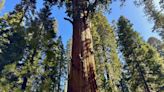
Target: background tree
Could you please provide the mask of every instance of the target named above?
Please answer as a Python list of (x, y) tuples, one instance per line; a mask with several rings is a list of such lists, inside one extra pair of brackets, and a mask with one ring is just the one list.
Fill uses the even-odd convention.
[(96, 64), (96, 70), (98, 75), (97, 76), (97, 81), (98, 87), (101, 91), (102, 92), (108, 92), (106, 91), (115, 92), (119, 92), (119, 90), (118, 86), (121, 74), (121, 63), (119, 60), (117, 50), (117, 46), (115, 38), (115, 35), (105, 16), (100, 12), (98, 12), (91, 18), (92, 28), (91, 26), (91, 31), (93, 38), (93, 42), (94, 52)]
[(159, 55), (164, 56), (164, 43), (158, 39), (154, 37), (150, 37), (147, 42), (152, 46), (157, 49), (157, 51), (161, 54)]
[(3, 7), (5, 3), (5, 0), (0, 0), (0, 12)]
[(154, 37), (150, 37), (147, 42), (151, 45), (156, 48), (158, 48), (158, 47), (161, 43), (162, 42), (158, 39)]
[[(144, 11), (149, 20), (153, 21), (154, 23), (153, 31), (155, 31), (159, 33), (159, 34), (162, 38), (163, 40), (164, 38), (164, 31), (163, 33), (164, 29), (163, 31), (164, 25), (164, 21), (163, 23), (164, 17), (163, 11), (164, 7), (163, 8), (164, 4), (163, 0), (159, 0), (159, 2), (154, 0), (135, 0), (135, 4), (141, 6), (143, 6)], [(155, 6), (157, 6), (155, 3), (156, 1), (159, 6), (160, 6), (159, 9)]]
[(147, 91), (145, 92), (157, 91), (163, 86), (162, 82), (164, 81), (163, 72), (163, 61), (162, 59), (154, 48), (142, 41), (141, 37), (139, 37), (138, 33), (134, 32), (132, 26), (132, 24), (126, 18), (122, 16), (119, 20), (118, 23), (118, 33), (120, 48), (124, 56), (127, 66), (126, 70), (130, 78), (127, 80), (130, 85), (130, 89), (133, 91)]
[[(26, 14), (28, 20), (24, 19), (22, 14), (22, 10), (14, 12), (12, 16), (8, 17), (8, 14), (6, 19), (11, 28), (15, 30), (17, 31), (13, 31), (20, 34), (14, 35), (15, 38), (12, 37), (12, 43), (9, 43), (9, 46), (13, 48), (11, 52), (10, 50), (11, 48), (6, 50), (6, 52), (11, 53), (17, 53), (13, 55), (12, 55), (15, 60), (9, 63), (7, 63), (3, 70), (1, 72), (2, 76), (0, 77), (1, 81), (1, 83), (0, 90), (11, 91), (19, 91), (23, 90), (30, 91), (39, 91), (44, 90), (49, 92), (50, 91), (61, 91), (62, 84), (60, 83), (61, 81), (66, 75), (65, 69), (66, 65), (64, 54), (64, 49), (61, 40), (61, 38), (57, 38), (56, 33), (56, 24), (53, 18), (49, 16), (51, 15), (51, 13), (50, 8), (45, 2), (44, 6), (38, 14), (34, 13), (35, 17), (31, 18), (30, 16), (34, 16), (30, 14)], [(21, 27), (21, 29), (20, 30), (16, 30), (20, 27), (20, 21), (24, 21), (24, 22), (26, 26), (27, 27)], [(5, 31), (11, 34), (10, 30), (8, 31), (1, 30), (3, 35)], [(22, 50), (22, 53), (18, 53), (19, 50)], [(17, 16), (15, 15), (20, 14), (21, 17)], [(19, 33), (21, 32), (25, 34), (24, 35)], [(20, 45), (23, 44), (25, 43), (25, 46)], [(5, 54), (5, 52), (2, 52), (2, 54)], [(18, 17), (17, 21), (15, 19)], [(18, 48), (17, 46), (22, 46)], [(18, 54), (22, 54), (20, 55), (18, 57)], [(19, 60), (18, 60), (15, 58), (19, 58)], [(5, 26), (6, 28), (9, 26)], [(43, 87), (45, 88), (47, 89), (43, 89)], [(26, 25), (27, 22), (28, 25)], [(13, 47), (11, 46), (14, 45)], [(16, 49), (17, 51), (14, 50)]]

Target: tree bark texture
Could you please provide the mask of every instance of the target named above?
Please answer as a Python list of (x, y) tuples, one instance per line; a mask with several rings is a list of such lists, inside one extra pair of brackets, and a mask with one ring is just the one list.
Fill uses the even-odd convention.
[(96, 82), (96, 81), (95, 62), (93, 52), (92, 36), (90, 30), (90, 28), (86, 22), (86, 21), (83, 16), (83, 18), (78, 17), (79, 11), (80, 9), (78, 5), (80, 1), (81, 2), (86, 1), (84, 0), (73, 0), (73, 12), (74, 10), (73, 19), (73, 36), (72, 53), (72, 58), (70, 68), (70, 70), (68, 82), (68, 92), (98, 92)]

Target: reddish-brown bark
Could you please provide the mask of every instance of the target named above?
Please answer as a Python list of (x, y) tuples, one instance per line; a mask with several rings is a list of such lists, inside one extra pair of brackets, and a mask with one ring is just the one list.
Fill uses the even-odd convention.
[(82, 18), (79, 18), (75, 17), (78, 13), (78, 9), (80, 8), (77, 8), (78, 4), (76, 4), (80, 1), (86, 1), (84, 0), (73, 0), (74, 7), (73, 8), (74, 12), (73, 25), (73, 35), (72, 52), (72, 58), (70, 68), (70, 70), (68, 82), (68, 92), (97, 92), (96, 77), (95, 68), (95, 64), (93, 52), (92, 37), (90, 32), (90, 28), (86, 22), (87, 21)]

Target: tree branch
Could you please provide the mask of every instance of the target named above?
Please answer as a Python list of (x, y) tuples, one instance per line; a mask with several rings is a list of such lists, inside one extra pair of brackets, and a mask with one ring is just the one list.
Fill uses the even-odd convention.
[(70, 19), (65, 17), (64, 19), (68, 21), (72, 24), (73, 24), (73, 21)]

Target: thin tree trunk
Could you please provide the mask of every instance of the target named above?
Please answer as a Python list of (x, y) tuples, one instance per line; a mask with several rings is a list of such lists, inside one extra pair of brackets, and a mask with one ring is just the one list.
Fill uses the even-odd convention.
[[(103, 52), (105, 60), (104, 61), (105, 65), (105, 69), (107, 77), (108, 84), (112, 87), (112, 92), (118, 92), (117, 88), (116, 87), (115, 83), (113, 83), (113, 79), (111, 75), (110, 77), (110, 72), (108, 68), (108, 64), (107, 66), (108, 62), (106, 52), (106, 50), (104, 45), (102, 45), (102, 49), (104, 53)], [(112, 68), (113, 68), (113, 67), (112, 66)]]
[(120, 82), (121, 90), (122, 92), (126, 92), (124, 90), (123, 82), (123, 80), (122, 78)]
[[(25, 90), (27, 85), (28, 80), (27, 73), (23, 78), (23, 82), (21, 86), (21, 89), (24, 90)], [(34, 59), (34, 58), (37, 52), (36, 53), (36, 49), (34, 49), (30, 62), (32, 66)], [(26, 72), (29, 73), (30, 73), (30, 71)]]
[(136, 60), (137, 63), (138, 71), (140, 75), (140, 76), (142, 79), (144, 83), (145, 91), (146, 92), (151, 92), (147, 83), (144, 76), (140, 66), (138, 62)]
[(26, 85), (28, 80), (26, 76), (23, 77), (23, 82), (21, 86), (21, 89), (24, 90), (26, 89)]
[[(58, 79), (57, 92), (60, 92), (60, 87), (61, 77), (62, 73), (61, 75), (62, 72), (61, 67), (61, 62), (63, 61), (60, 61), (59, 64), (59, 72)], [(62, 55), (61, 56), (62, 58)]]
[(68, 84), (68, 92), (97, 92), (96, 78), (95, 67), (95, 63), (94, 59), (93, 50), (92, 37), (90, 32), (90, 28), (86, 22), (87, 21), (82, 18), (78, 18), (79, 10), (79, 5), (78, 7), (79, 2), (82, 2), (86, 0), (73, 0), (73, 9), (74, 13), (73, 24), (73, 40), (72, 53), (72, 57), (69, 77)]

